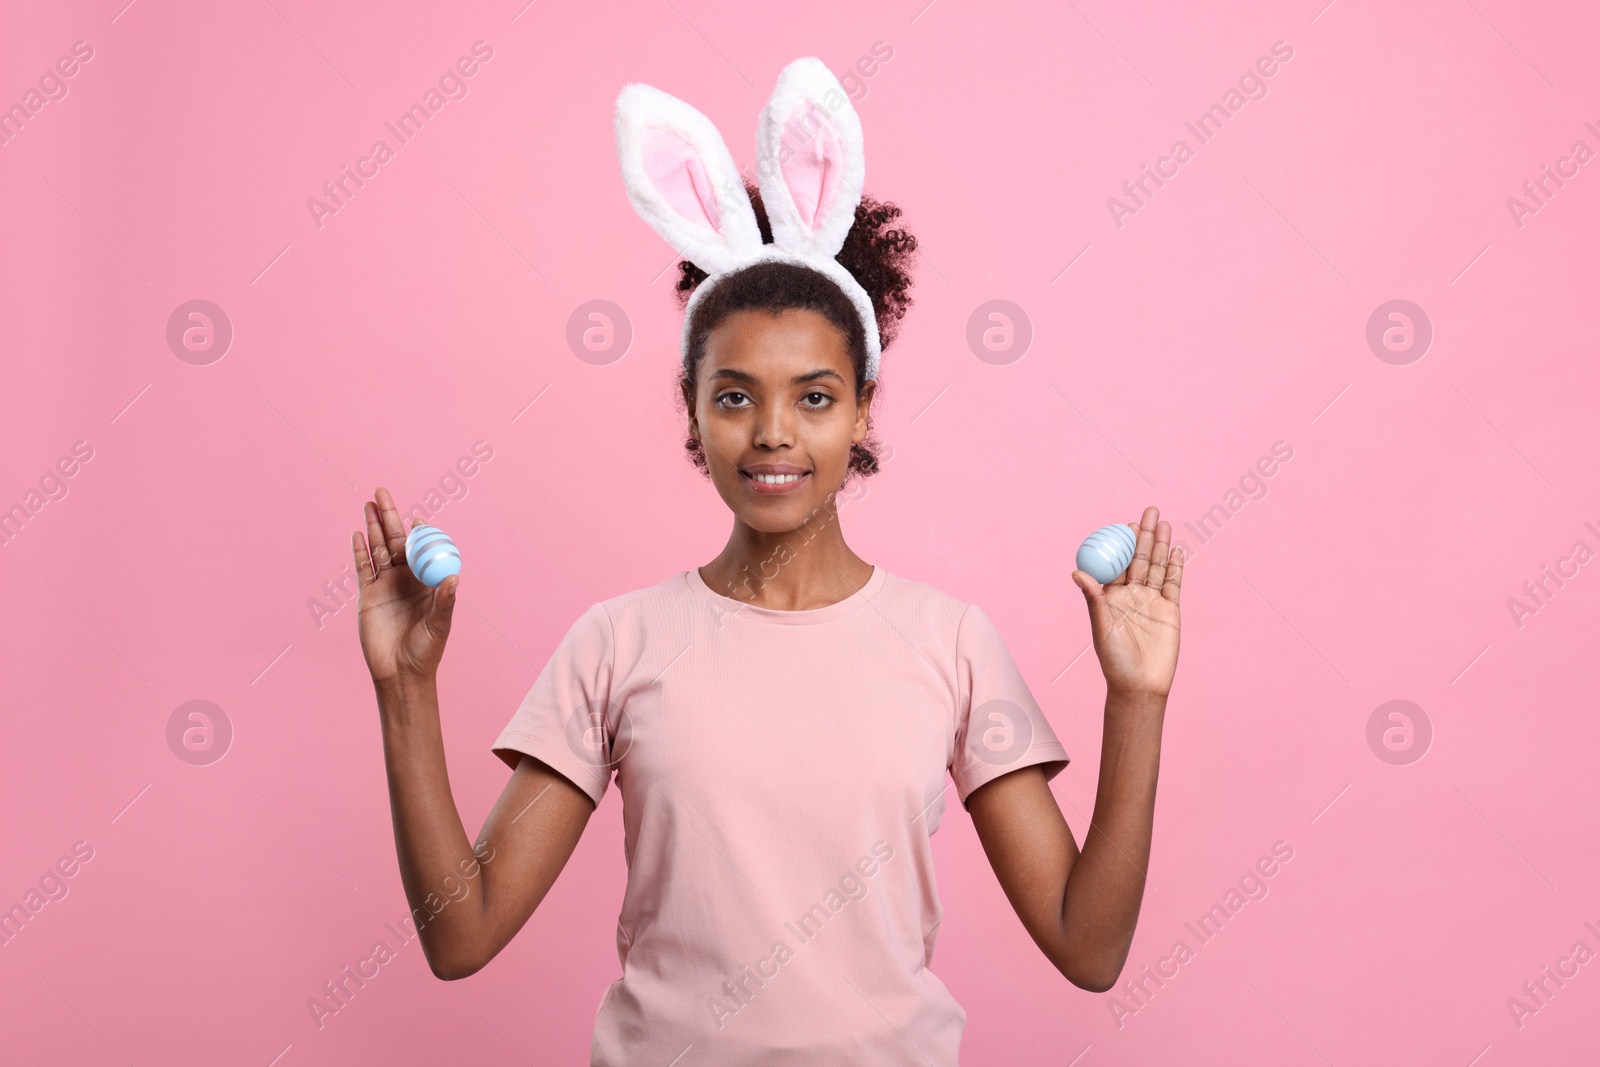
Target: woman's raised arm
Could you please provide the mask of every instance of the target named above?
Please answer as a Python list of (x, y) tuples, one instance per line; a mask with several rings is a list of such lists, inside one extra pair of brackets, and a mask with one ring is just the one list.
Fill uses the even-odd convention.
[(1094, 644), (1107, 684), (1101, 762), (1095, 805), (1081, 854), (1041, 770), (1030, 766), (995, 779), (974, 791), (966, 800), (982, 845), (1009, 900), (1035, 942), (1063, 975), (1081, 988), (1103, 992), (1115, 983), (1126, 961), (1141, 905), (1151, 844), (1162, 730), (1179, 651), (1179, 603), (1183, 551), (1170, 549), (1170, 525), (1150, 506), (1139, 523), (1135, 556), (1124, 574), (1104, 587), (1080, 569), (1071, 576), (1087, 599)]
[(451, 625), (458, 575), (431, 589), (416, 579), (404, 560), (405, 531), (391, 495), (381, 486), (363, 508), (367, 531), (351, 538), (360, 584), (358, 629), (377, 698), (401, 880), (431, 969), (440, 979), (455, 980), (478, 971), (504, 947), (538, 906), (569, 858), (595, 807), (581, 788), (533, 757), (524, 756), (483, 826), (475, 845), (470, 844), (450, 789), (440, 726), (437, 673)]

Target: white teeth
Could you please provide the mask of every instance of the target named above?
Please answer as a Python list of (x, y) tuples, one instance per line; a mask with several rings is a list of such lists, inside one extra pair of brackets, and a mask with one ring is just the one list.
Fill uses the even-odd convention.
[(795, 474), (774, 475), (762, 474), (759, 474), (751, 476), (756, 480), (763, 482), (765, 484), (784, 484), (798, 480), (802, 476)]

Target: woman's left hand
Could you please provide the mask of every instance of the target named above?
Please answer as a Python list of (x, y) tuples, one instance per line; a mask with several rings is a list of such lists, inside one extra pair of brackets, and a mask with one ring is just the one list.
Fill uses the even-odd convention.
[(1093, 642), (1110, 693), (1166, 697), (1171, 689), (1179, 651), (1179, 598), (1183, 561), (1182, 549), (1170, 550), (1171, 524), (1158, 520), (1159, 510), (1153, 506), (1146, 508), (1139, 524), (1128, 524), (1138, 531), (1135, 555), (1126, 572), (1104, 587), (1084, 571), (1075, 569), (1071, 579), (1084, 593), (1090, 614)]

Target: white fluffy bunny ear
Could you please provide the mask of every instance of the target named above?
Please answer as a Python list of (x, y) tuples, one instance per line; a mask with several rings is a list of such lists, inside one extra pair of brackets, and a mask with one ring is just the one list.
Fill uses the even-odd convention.
[(863, 137), (860, 122), (845, 91), (830, 70), (816, 57), (804, 57), (785, 66), (759, 119), (757, 132), (759, 188), (777, 247), (797, 254), (831, 258), (838, 253), (853, 223), (864, 180)]
[(614, 127), (625, 190), (637, 213), (684, 257), (709, 274), (731, 268), (762, 248), (760, 231), (742, 179), (719, 132), (707, 117), (688, 104), (647, 84), (627, 84), (617, 98)]

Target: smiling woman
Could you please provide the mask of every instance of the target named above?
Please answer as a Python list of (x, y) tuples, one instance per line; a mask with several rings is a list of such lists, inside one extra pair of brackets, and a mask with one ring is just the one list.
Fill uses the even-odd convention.
[[(454, 981), (487, 966), (541, 904), (614, 778), (622, 797), (627, 884), (615, 930), (621, 974), (601, 995), (593, 1022), (591, 1065), (694, 1062), (956, 1067), (967, 1014), (931, 967), (942, 916), (931, 848), (953, 782), (1008, 900), (1044, 955), (1071, 984), (1100, 991), (1114, 983), (1128, 954), (1148, 862), (1161, 726), (1176, 664), (1181, 553), (1168, 558), (1171, 527), (1146, 508), (1128, 570), (1104, 586), (1081, 570), (1071, 576), (1085, 597), (1108, 692), (1095, 830), (1080, 853), (1048, 785), (1069, 759), (992, 620), (976, 605), (861, 559), (846, 542), (838, 516), (839, 490), (880, 467), (872, 426), (881, 359), (909, 305), (915, 239), (896, 225), (899, 208), (863, 196), (860, 123), (827, 67), (808, 57), (786, 67), (758, 123), (759, 186), (744, 185), (716, 129), (695, 109), (646, 85), (624, 87), (614, 120), (625, 185), (635, 210), (685, 255), (676, 292), (685, 309), (679, 379), (691, 460), (704, 471), (732, 517), (728, 540), (712, 561), (591, 605), (570, 627), (491, 747), (514, 773), (478, 836), (500, 856), (473, 897), (439, 913), (419, 934), (434, 975)], [(413, 905), (470, 850), (448, 783), (439, 720), (437, 673), (452, 621), (459, 575), (429, 591), (400, 563), (406, 530), (387, 490), (379, 488), (352, 543), (361, 575), (361, 643), (377, 691), (401, 879)], [(870, 847), (882, 867), (867, 861), (818, 899), (815, 888)]]
[[(692, 440), (704, 445), (698, 454), (720, 496), (736, 517), (735, 531), (723, 553), (700, 571), (710, 588), (732, 591), (741, 572), (749, 592), (748, 558), (789, 548), (809, 517), (821, 514), (824, 526), (837, 532), (835, 497), (854, 468), (876, 458), (861, 446), (868, 432), (868, 418), (875, 382), (866, 383), (858, 392), (844, 336), (822, 313), (790, 308), (778, 312), (739, 310), (725, 317), (706, 346), (695, 393), (685, 384)], [(806, 539), (803, 546), (828, 554), (857, 589), (873, 570), (837, 538)], [(761, 589), (769, 580), (759, 574), (753, 596), (765, 602)], [(840, 597), (825, 589), (821, 595), (829, 602)]]
[[(869, 412), (868, 433), (852, 443), (849, 470), (867, 476), (877, 472), (880, 446), (869, 432), (872, 384), (868, 382), (865, 326), (850, 299), (828, 278), (797, 264), (761, 261), (724, 278), (696, 307), (688, 325), (688, 343), (680, 385), (685, 401), (695, 398), (708, 339), (727, 317), (741, 311), (762, 311), (774, 316), (789, 312), (811, 312), (835, 328), (845, 353), (850, 389), (865, 392), (863, 401)], [(872, 304), (881, 351), (893, 343), (901, 320), (912, 305), (910, 267), (917, 254), (917, 239), (896, 222), (902, 213), (898, 207), (863, 195), (855, 209), (853, 222), (835, 259), (860, 282)], [(709, 275), (688, 260), (681, 262), (676, 294), (681, 307)], [(759, 187), (744, 185), (764, 244), (773, 242), (772, 230)], [(703, 443), (692, 429), (685, 446), (696, 466), (708, 468)]]

